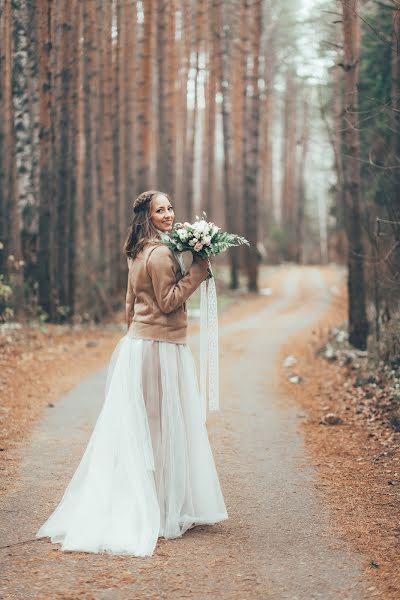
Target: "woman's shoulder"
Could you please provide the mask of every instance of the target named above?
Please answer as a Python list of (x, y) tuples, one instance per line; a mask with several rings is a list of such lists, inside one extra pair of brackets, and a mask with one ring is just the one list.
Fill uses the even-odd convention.
[(154, 260), (162, 260), (166, 258), (173, 258), (174, 254), (172, 250), (165, 244), (161, 242), (150, 243), (148, 249), (149, 259)]
[(179, 263), (175, 254), (166, 244), (162, 243), (153, 246), (149, 251), (146, 261), (147, 266), (150, 271), (158, 271), (156, 272), (164, 271), (165, 269), (169, 270), (171, 267), (176, 273), (179, 269)]

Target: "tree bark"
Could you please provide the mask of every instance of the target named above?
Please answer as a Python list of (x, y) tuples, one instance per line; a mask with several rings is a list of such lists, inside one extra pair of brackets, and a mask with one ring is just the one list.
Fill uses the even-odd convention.
[(175, 0), (168, 1), (158, 0), (157, 7), (157, 36), (158, 40), (157, 49), (158, 75), (158, 124), (159, 130), (157, 163), (159, 168), (157, 180), (159, 189), (173, 195), (175, 191), (176, 179), (175, 169), (176, 157), (176, 82), (175, 78), (176, 74), (175, 22), (176, 10), (176, 4)]
[(364, 275), (364, 252), (361, 219), (361, 187), (358, 103), (359, 53), (360, 33), (360, 20), (358, 14), (358, 0), (348, 0), (342, 2), (343, 12), (343, 32), (344, 54), (343, 64), (345, 89), (344, 104), (345, 126), (345, 142), (347, 159), (344, 190), (346, 207), (346, 225), (349, 248), (348, 253), (348, 304), (349, 340), (352, 345), (360, 349), (365, 349), (367, 345), (368, 325), (366, 310), (366, 293)]
[(251, 76), (249, 82), (251, 86), (251, 96), (249, 100), (249, 128), (248, 132), (249, 140), (245, 166), (245, 210), (246, 236), (251, 245), (247, 250), (247, 266), (248, 290), (252, 292), (258, 292), (258, 252), (257, 248), (258, 238), (258, 210), (257, 183), (259, 159), (259, 136), (260, 114), (260, 94), (258, 85), (260, 70), (259, 64), (263, 21), (262, 14), (262, 0), (254, 0), (252, 7), (251, 15), (252, 21), (251, 50), (252, 64)]
[(142, 51), (139, 57), (140, 71), (140, 76), (138, 90), (137, 133), (138, 146), (137, 163), (138, 161), (137, 172), (138, 188), (140, 192), (144, 191), (150, 187), (150, 168), (151, 160), (152, 128), (151, 126), (153, 114), (152, 94), (153, 88), (153, 38), (154, 16), (154, 0), (147, 0), (143, 5), (144, 14), (143, 35), (141, 42), (141, 47)]
[(39, 42), (39, 105), (40, 189), (38, 266), (39, 304), (42, 310), (49, 316), (50, 320), (54, 320), (56, 316), (54, 257), (53, 251), (54, 245), (54, 188), (53, 179), (54, 167), (53, 163), (54, 137), (52, 122), (52, 88), (53, 84), (52, 61), (52, 46), (53, 42), (52, 19), (52, 0), (38, 0)]
[(300, 264), (302, 263), (303, 253), (303, 232), (306, 197), (306, 190), (305, 173), (306, 163), (309, 145), (309, 130), (310, 110), (308, 101), (306, 97), (303, 98), (301, 115), (302, 121), (302, 128), (300, 141), (300, 158), (298, 168), (297, 199), (297, 209), (295, 217), (295, 261)]
[(216, 94), (220, 91), (222, 79), (221, 54), (219, 40), (221, 33), (221, 0), (212, 0), (208, 26), (208, 38), (209, 46), (206, 91), (206, 104), (204, 113), (205, 119), (204, 128), (203, 151), (203, 159), (204, 173), (202, 189), (202, 196), (204, 199), (204, 208), (210, 220), (215, 219), (215, 200), (214, 196), (215, 190), (215, 144), (216, 122), (217, 105), (216, 104)]
[(284, 119), (282, 165), (283, 178), (282, 183), (281, 201), (282, 217), (282, 226), (285, 236), (285, 254), (284, 258), (287, 260), (295, 260), (296, 253), (294, 236), (295, 230), (295, 218), (297, 214), (297, 206), (296, 183), (297, 175), (296, 152), (297, 116), (297, 98), (295, 78), (293, 70), (290, 67), (286, 76), (286, 84), (284, 104)]
[(7, 257), (13, 256), (18, 260), (21, 256), (20, 247), (19, 224), (17, 205), (15, 201), (16, 185), (14, 126), (14, 116), (12, 96), (12, 38), (13, 32), (11, 0), (5, 0), (0, 16), (0, 70), (1, 74), (0, 97), (0, 148), (7, 148), (7, 152), (0, 152), (0, 241), (5, 247), (0, 251), (0, 269), (2, 273), (6, 273), (10, 264)]
[(116, 245), (117, 219), (116, 200), (114, 176), (113, 151), (112, 108), (113, 75), (112, 62), (112, 4), (106, 1), (103, 5), (103, 27), (101, 32), (102, 46), (102, 79), (101, 150), (102, 203), (103, 221), (102, 229), (105, 254), (105, 274), (106, 288), (110, 294), (117, 289), (117, 270), (115, 266), (120, 258), (119, 249)]
[(31, 21), (30, 3), (19, 0), (15, 0), (12, 4), (13, 28), (13, 49), (12, 88), (15, 150), (15, 170), (16, 176), (14, 201), (18, 215), (18, 229), (15, 233), (16, 237), (21, 235), (22, 253), (25, 263), (24, 272), (31, 275), (34, 259), (33, 254), (37, 233), (37, 189), (35, 189), (35, 142), (37, 138), (35, 127), (35, 119), (37, 122), (37, 91), (35, 84), (36, 78), (32, 77), (32, 67), (36, 68), (36, 60), (32, 66), (32, 54), (30, 47), (35, 23)]

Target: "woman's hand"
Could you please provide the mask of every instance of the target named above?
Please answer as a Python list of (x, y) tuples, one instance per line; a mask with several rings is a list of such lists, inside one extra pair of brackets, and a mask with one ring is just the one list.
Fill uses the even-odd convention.
[(212, 273), (210, 261), (209, 257), (201, 257), (201, 256), (197, 254), (193, 254), (193, 262), (195, 262), (202, 266), (207, 272), (208, 274), (207, 279), (213, 277)]

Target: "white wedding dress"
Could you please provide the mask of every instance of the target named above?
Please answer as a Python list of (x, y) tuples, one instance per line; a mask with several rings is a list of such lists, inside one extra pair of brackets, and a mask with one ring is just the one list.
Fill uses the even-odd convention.
[(159, 537), (172, 538), (179, 537), (194, 524), (212, 524), (228, 518), (205, 425), (205, 411), (200, 397), (194, 360), (189, 345), (133, 338), (126, 334), (120, 339), (113, 352), (108, 369), (104, 403), (83, 456), (56, 509), (36, 533), (36, 537), (50, 537), (52, 542), (61, 543), (61, 549), (99, 553), (104, 552), (141, 556), (152, 555)]

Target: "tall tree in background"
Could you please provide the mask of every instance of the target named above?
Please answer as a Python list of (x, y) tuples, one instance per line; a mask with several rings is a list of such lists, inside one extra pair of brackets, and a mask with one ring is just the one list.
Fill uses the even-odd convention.
[[(249, 290), (257, 291), (258, 263), (263, 251), (259, 239), (266, 246), (270, 261), (282, 259), (285, 237), (291, 241), (286, 258), (307, 260), (301, 237), (302, 223), (316, 234), (314, 241), (307, 236), (307, 245), (315, 244), (318, 234), (304, 206), (316, 201), (304, 191), (309, 187), (307, 175), (316, 146), (308, 134), (309, 119), (314, 120), (316, 111), (309, 111), (309, 118), (302, 121), (301, 101), (295, 102), (296, 90), (300, 89), (297, 62), (292, 59), (298, 45), (297, 6), (294, 0), (284, 0), (278, 5), (270, 0), (151, 0), (144, 2), (121, 0), (105, 3), (34, 0), (6, 0), (0, 12), (0, 140), (3, 151), (0, 158), (0, 241), (5, 247), (0, 262), (6, 277), (14, 278), (7, 255), (22, 256), (28, 264), (23, 274), (25, 287), (51, 320), (98, 319), (113, 308), (111, 300), (125, 284), (126, 262), (121, 251), (131, 216), (133, 198), (150, 186), (171, 193), (178, 219), (189, 218), (202, 207), (221, 225), (249, 237), (251, 248), (234, 249), (217, 261), (229, 260), (231, 288), (239, 287), (241, 274), (247, 276)], [(274, 209), (284, 214), (282, 228), (272, 220)], [(393, 95), (396, 99), (397, 76), (393, 77)], [(303, 82), (307, 93), (315, 83)], [(281, 87), (287, 75), (287, 89)]]
[(12, 14), (12, 5), (11, 0), (5, 0), (0, 15), (0, 70), (2, 78), (2, 85), (0, 85), (0, 143), (3, 148), (7, 148), (7, 152), (0, 152), (0, 235), (4, 248), (0, 255), (0, 262), (3, 272), (7, 269), (6, 261), (8, 256), (14, 256), (17, 260), (21, 257), (19, 229), (18, 205), (15, 200), (17, 192), (16, 182), (17, 178), (15, 158), (14, 124), (13, 119), (12, 59), (12, 37), (13, 33)]
[(215, 206), (213, 202), (213, 197), (215, 189), (215, 140), (217, 111), (216, 96), (217, 92), (219, 92), (222, 80), (222, 45), (219, 41), (219, 37), (222, 33), (221, 28), (221, 18), (222, 0), (211, 0), (211, 9), (208, 14), (208, 61), (206, 75), (205, 99), (206, 103), (204, 114), (205, 118), (203, 142), (203, 163), (204, 174), (202, 178), (202, 196), (204, 204), (204, 208), (209, 218), (213, 220), (215, 213)]
[[(30, 32), (33, 28), (31, 20), (35, 18), (30, 10), (32, 3), (28, 3), (22, 0), (16, 0), (12, 3), (13, 11), (13, 47), (12, 54), (13, 58), (12, 75), (13, 122), (15, 145), (16, 179), (15, 184), (16, 202), (21, 230), (22, 253), (28, 270), (32, 268), (32, 256), (31, 252), (32, 236), (36, 233), (37, 221), (37, 211), (35, 189), (35, 159), (35, 143), (37, 143), (37, 137), (35, 133), (35, 121), (37, 121), (37, 92), (35, 88), (35, 79), (31, 77), (32, 69), (36, 68), (30, 47), (31, 41)], [(18, 238), (19, 232), (15, 232)]]
[(54, 170), (54, 137), (52, 117), (52, 94), (53, 88), (52, 55), (53, 33), (52, 29), (53, 19), (52, 9), (53, 3), (49, 0), (38, 0), (39, 70), (38, 74), (39, 86), (39, 148), (40, 156), (39, 160), (40, 168), (39, 199), (40, 197), (39, 214), (38, 280), (39, 288), (39, 304), (52, 320), (56, 318), (55, 288), (54, 241), (54, 182), (53, 178)]
[[(246, 115), (246, 96), (247, 74), (246, 70), (248, 49), (247, 44), (247, 24), (246, 20), (247, 14), (244, 0), (238, 0), (237, 14), (232, 16), (232, 44), (231, 48), (226, 44), (222, 53), (224, 64), (224, 69), (222, 75), (222, 96), (227, 93), (227, 82), (231, 80), (231, 103), (232, 109), (231, 113), (232, 125), (232, 163), (235, 167), (232, 171), (231, 179), (230, 202), (229, 212), (234, 232), (238, 231), (244, 235), (244, 182), (245, 176), (244, 167), (245, 145)], [(229, 253), (230, 267), (230, 287), (236, 290), (239, 286), (239, 259), (241, 255), (240, 249), (236, 253), (233, 248)], [(230, 62), (228, 56), (232, 57)]]
[(157, 173), (158, 188), (174, 195), (176, 187), (176, 171), (175, 167), (176, 155), (176, 89), (175, 85), (176, 65), (175, 28), (176, 6), (175, 0), (157, 0), (157, 53), (158, 75), (158, 134), (157, 155), (158, 175)]
[[(137, 194), (143, 191), (139, 187), (136, 177), (136, 123), (135, 116), (137, 109), (137, 89), (136, 85), (137, 73), (136, 65), (137, 59), (137, 43), (138, 31), (137, 4), (136, 0), (122, 0), (124, 3), (124, 22), (125, 40), (123, 62), (124, 67), (125, 87), (125, 114), (126, 120), (124, 124), (124, 146), (122, 151), (125, 162), (126, 188), (127, 200), (129, 205), (125, 207), (125, 212), (128, 224), (131, 217), (132, 203)], [(145, 19), (148, 17), (149, 3), (145, 2), (146, 6)], [(150, 41), (146, 36), (145, 43), (150, 43)], [(146, 28), (148, 24), (146, 21)]]
[(140, 71), (138, 86), (137, 137), (138, 189), (138, 194), (150, 187), (151, 148), (152, 138), (152, 127), (151, 127), (153, 112), (152, 108), (153, 76), (154, 22), (154, 0), (149, 0), (143, 3), (144, 19), (142, 41), (141, 47), (142, 51), (139, 59)]
[(205, 40), (207, 4), (206, 0), (200, 0), (196, 5), (194, 36), (194, 49), (191, 62), (192, 63), (193, 99), (193, 107), (189, 114), (187, 145), (187, 167), (186, 176), (187, 180), (185, 188), (185, 205), (186, 215), (189, 219), (193, 218), (194, 204), (194, 187), (196, 152), (197, 141), (199, 134), (198, 122), (200, 91), (200, 82), (201, 62), (205, 54)]
[(246, 265), (249, 291), (258, 291), (258, 209), (257, 184), (259, 157), (260, 94), (259, 89), (261, 36), (263, 28), (262, 0), (254, 0), (253, 5), (245, 4), (249, 8), (251, 27), (250, 47), (252, 62), (249, 79), (251, 94), (249, 101), (249, 126), (247, 133), (245, 164), (245, 183), (244, 187), (246, 236), (250, 243), (246, 253), (247, 258)]
[[(345, 201), (344, 194), (344, 168), (343, 145), (343, 89), (344, 85), (342, 73), (342, 68), (336, 60), (333, 72), (334, 81), (333, 84), (333, 110), (334, 130), (332, 144), (334, 155), (334, 163), (336, 176), (335, 197), (336, 229), (337, 236), (336, 243), (336, 255), (343, 260), (348, 254), (346, 231)], [(335, 42), (337, 47), (341, 47), (343, 35), (342, 28), (339, 24), (335, 24)]]
[(260, 214), (263, 218), (260, 222), (261, 231), (265, 234), (270, 235), (271, 227), (275, 222), (274, 211), (273, 149), (273, 128), (275, 113), (275, 97), (274, 82), (276, 71), (276, 48), (275, 50), (276, 25), (272, 20), (272, 11), (271, 2), (268, 2), (266, 9), (266, 21), (265, 25), (266, 31), (264, 47), (262, 55), (263, 57), (265, 88), (263, 94), (263, 99), (261, 109), (261, 131), (260, 166), (261, 170), (260, 177), (260, 196), (262, 203), (260, 210)]
[[(83, 38), (84, 50), (84, 112), (85, 134), (85, 189), (84, 193), (85, 205), (85, 232), (88, 240), (86, 260), (90, 267), (90, 272), (94, 268), (96, 273), (100, 273), (102, 260), (100, 237), (100, 202), (101, 198), (100, 181), (100, 80), (101, 76), (100, 69), (99, 41), (98, 30), (98, 12), (92, 3), (84, 3), (84, 24)], [(97, 293), (96, 286), (91, 285), (87, 291), (87, 301), (89, 305), (85, 308), (91, 307), (92, 313), (96, 318), (100, 318), (100, 312), (97, 301)]]
[(296, 211), (294, 215), (294, 240), (295, 242), (294, 257), (297, 263), (301, 264), (302, 260), (303, 238), (303, 233), (306, 199), (306, 163), (309, 145), (310, 104), (306, 97), (303, 97), (301, 105), (301, 116), (302, 128), (300, 137), (298, 141), (300, 148), (300, 156), (298, 166), (296, 191), (297, 193)]
[(103, 217), (104, 221), (102, 229), (103, 244), (107, 246), (107, 259), (105, 265), (105, 278), (106, 286), (109, 291), (116, 289), (117, 271), (115, 267), (120, 257), (120, 248), (116, 245), (117, 233), (117, 202), (115, 190), (113, 156), (113, 133), (112, 129), (113, 115), (112, 111), (114, 82), (113, 81), (114, 73), (112, 60), (113, 54), (113, 41), (112, 34), (113, 26), (112, 3), (106, 2), (102, 4), (102, 20), (103, 26), (102, 37), (102, 61), (103, 81), (101, 123), (101, 137), (102, 167), (101, 171), (103, 198)]
[(346, 227), (348, 243), (348, 304), (349, 338), (351, 344), (360, 349), (365, 349), (367, 344), (368, 324), (366, 313), (366, 295), (364, 273), (364, 251), (362, 235), (361, 214), (360, 140), (359, 135), (358, 92), (357, 88), (359, 68), (360, 28), (360, 18), (358, 14), (358, 0), (347, 0), (342, 2), (343, 38), (344, 100), (344, 111), (345, 129), (344, 138), (347, 158), (344, 176), (344, 190), (346, 217)]
[(297, 94), (295, 76), (293, 68), (289, 66), (286, 76), (284, 100), (283, 137), (282, 168), (282, 189), (281, 193), (282, 223), (285, 234), (285, 256), (286, 260), (294, 260), (296, 252), (295, 235), (297, 199), (296, 192), (297, 167), (296, 158), (297, 114)]
[[(54, 202), (56, 206), (55, 217), (54, 261), (57, 274), (57, 290), (55, 294), (57, 307), (73, 305), (73, 293), (75, 281), (73, 259), (71, 255), (72, 246), (70, 237), (76, 233), (72, 217), (73, 203), (75, 199), (75, 185), (73, 164), (75, 139), (74, 104), (76, 100), (76, 83), (75, 74), (79, 66), (75, 61), (77, 52), (75, 27), (79, 26), (74, 3), (63, 0), (54, 5), (55, 14), (53, 19), (54, 27), (52, 64), (56, 70), (53, 80), (54, 99), (52, 110), (55, 131), (53, 148), (54, 174)], [(84, 192), (89, 193), (88, 185)], [(82, 265), (82, 255), (79, 260)]]
[[(231, 197), (233, 185), (232, 150), (232, 115), (231, 107), (233, 92), (228, 84), (230, 77), (228, 55), (229, 57), (229, 49), (230, 27), (226, 24), (223, 29), (220, 42), (222, 58), (221, 72), (222, 82), (222, 104), (221, 108), (223, 136), (223, 195), (224, 199), (226, 223), (228, 230), (236, 231), (237, 217), (237, 208), (236, 203), (231, 201)], [(230, 288), (235, 290), (238, 286), (237, 255), (234, 256), (231, 248), (230, 253)]]

